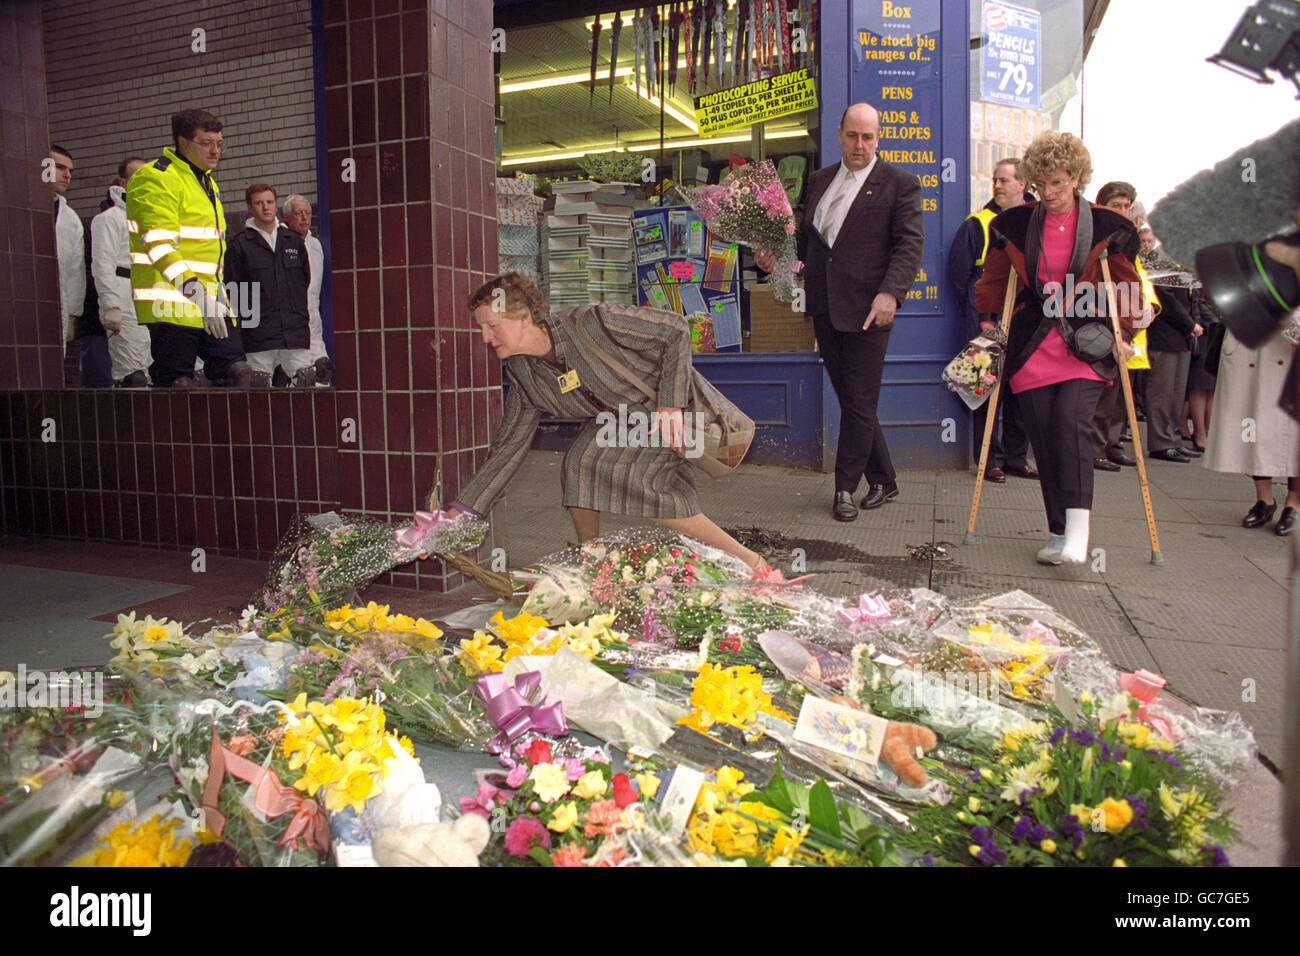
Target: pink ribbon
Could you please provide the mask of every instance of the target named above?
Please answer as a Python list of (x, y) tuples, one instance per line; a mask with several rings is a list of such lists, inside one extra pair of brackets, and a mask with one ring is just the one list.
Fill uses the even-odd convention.
[(269, 819), (289, 813), (294, 814), (278, 846), (283, 847), (292, 842), (294, 849), (298, 849), (299, 841), (323, 854), (329, 849), (329, 826), (324, 810), (315, 799), (303, 796), (293, 788), (282, 784), (275, 772), (234, 753), (222, 745), (214, 725), (209, 756), (209, 773), (203, 792), (201, 807), (207, 828), (221, 838), (227, 818), (217, 810), (219, 792), (227, 771), (234, 777), (249, 784), (252, 791), (254, 808)]
[(530, 703), (538, 695), (541, 679), (541, 672), (533, 671), (517, 675), (513, 688), (502, 673), (485, 674), (477, 679), (475, 691), (482, 702), (489, 720), (500, 733), (489, 743), (489, 750), (496, 755), (508, 750), (510, 743), (528, 731), (560, 737), (568, 733), (562, 702), (547, 705)]
[(1121, 687), (1141, 704), (1135, 714), (1136, 718), (1146, 723), (1166, 738), (1175, 742), (1184, 738), (1185, 734), (1166, 719), (1149, 713), (1146, 706), (1159, 702), (1158, 693), (1167, 683), (1162, 676), (1143, 669), (1133, 673), (1122, 673), (1121, 678)]
[(434, 512), (420, 511), (415, 512), (415, 523), (395, 532), (396, 543), (401, 547), (408, 550), (421, 549), (422, 542), (438, 529), (455, 521), (457, 513), (439, 510)]
[(842, 623), (850, 628), (868, 619), (889, 616), (889, 606), (887, 601), (879, 595), (872, 595), (865, 593), (859, 596), (859, 602), (857, 607), (841, 608), (837, 610), (837, 615)]

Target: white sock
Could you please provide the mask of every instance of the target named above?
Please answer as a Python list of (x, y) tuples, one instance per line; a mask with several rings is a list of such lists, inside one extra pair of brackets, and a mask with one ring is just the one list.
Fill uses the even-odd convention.
[(1037, 552), (1037, 560), (1041, 563), (1060, 563), (1061, 555), (1066, 540), (1065, 535), (1049, 534), (1049, 543)]
[(1066, 508), (1066, 519), (1065, 542), (1062, 552), (1063, 561), (1071, 563), (1084, 563), (1087, 557), (1089, 538), (1090, 510), (1081, 508)]

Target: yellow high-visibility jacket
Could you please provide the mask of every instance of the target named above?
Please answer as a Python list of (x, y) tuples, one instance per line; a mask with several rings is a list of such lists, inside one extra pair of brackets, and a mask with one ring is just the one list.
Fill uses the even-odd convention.
[(137, 170), (127, 189), (126, 212), (131, 255), (131, 282), (136, 318), (142, 324), (160, 321), (202, 329), (203, 321), (200, 311), (183, 293), (186, 283), (197, 279), (214, 298), (225, 299), (220, 289), (225, 248), (225, 220), (217, 185), (210, 171), (200, 172), (168, 146), (160, 159)]

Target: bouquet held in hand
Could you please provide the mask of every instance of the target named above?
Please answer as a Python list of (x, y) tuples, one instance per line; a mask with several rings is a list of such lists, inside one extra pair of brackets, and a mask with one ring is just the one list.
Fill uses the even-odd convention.
[(773, 250), (776, 264), (770, 280), (776, 300), (787, 303), (793, 300), (794, 275), (802, 268), (795, 251), (796, 222), (786, 193), (770, 159), (733, 169), (720, 184), (695, 187), (687, 192), (687, 198), (710, 231), (726, 241)]

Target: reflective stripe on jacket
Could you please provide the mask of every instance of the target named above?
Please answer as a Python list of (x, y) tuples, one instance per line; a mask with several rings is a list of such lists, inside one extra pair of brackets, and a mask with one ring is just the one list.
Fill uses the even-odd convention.
[(126, 212), (131, 254), (131, 286), (137, 320), (142, 324), (161, 321), (202, 329), (203, 321), (199, 309), (181, 293), (186, 283), (197, 278), (214, 298), (221, 297), (222, 265), (225, 253), (225, 219), (216, 182), (209, 171), (200, 172), (168, 146), (159, 160), (140, 168), (132, 178), (126, 199)]

